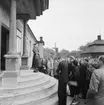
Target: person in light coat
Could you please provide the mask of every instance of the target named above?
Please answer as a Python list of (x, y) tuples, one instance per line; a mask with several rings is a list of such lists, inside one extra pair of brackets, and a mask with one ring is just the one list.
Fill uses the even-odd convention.
[(99, 59), (100, 68), (93, 71), (90, 82), (89, 89), (87, 93), (86, 105), (104, 105), (104, 56), (100, 56)]

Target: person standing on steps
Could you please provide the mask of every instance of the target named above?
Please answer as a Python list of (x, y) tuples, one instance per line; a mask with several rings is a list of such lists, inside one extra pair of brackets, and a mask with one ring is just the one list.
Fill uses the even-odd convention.
[(33, 57), (31, 70), (32, 68), (34, 72), (38, 72), (39, 70), (40, 65), (41, 67), (41, 61), (40, 56), (38, 50), (37, 52), (35, 47), (34, 46), (33, 53)]

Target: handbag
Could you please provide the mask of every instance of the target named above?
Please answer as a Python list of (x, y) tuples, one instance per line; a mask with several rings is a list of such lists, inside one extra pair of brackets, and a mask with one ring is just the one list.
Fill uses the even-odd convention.
[(77, 81), (70, 81), (68, 82), (69, 86), (78, 86), (78, 85)]

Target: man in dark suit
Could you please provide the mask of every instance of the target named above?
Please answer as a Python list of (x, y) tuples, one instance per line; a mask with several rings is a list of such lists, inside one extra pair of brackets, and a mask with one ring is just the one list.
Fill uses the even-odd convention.
[(59, 74), (59, 78), (58, 91), (59, 105), (66, 105), (66, 100), (67, 96), (66, 91), (67, 91), (66, 88), (67, 90), (66, 86), (67, 88), (68, 78), (68, 73), (69, 75), (68, 70), (68, 62), (64, 60), (65, 61), (61, 61), (58, 66), (57, 73)]

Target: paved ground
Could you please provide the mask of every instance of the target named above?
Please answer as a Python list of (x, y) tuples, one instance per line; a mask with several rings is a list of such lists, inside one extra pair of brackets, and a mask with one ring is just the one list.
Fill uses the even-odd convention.
[[(73, 98), (72, 98), (68, 96), (67, 99), (67, 105), (70, 105), (72, 101)], [(77, 105), (85, 105), (84, 102), (84, 100), (80, 99), (80, 103)]]

